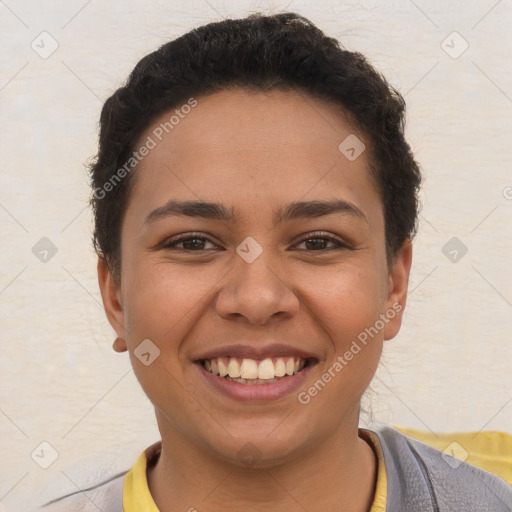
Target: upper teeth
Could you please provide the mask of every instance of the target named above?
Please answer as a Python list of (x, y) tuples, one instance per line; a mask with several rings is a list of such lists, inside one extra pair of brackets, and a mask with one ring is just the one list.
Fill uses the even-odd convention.
[(241, 359), (234, 357), (219, 357), (206, 360), (204, 360), (204, 368), (214, 374), (223, 377), (250, 379), (261, 379), (266, 380), (295, 374), (305, 366), (306, 360), (304, 359), (292, 357), (283, 357), (267, 358), (263, 360), (245, 359)]

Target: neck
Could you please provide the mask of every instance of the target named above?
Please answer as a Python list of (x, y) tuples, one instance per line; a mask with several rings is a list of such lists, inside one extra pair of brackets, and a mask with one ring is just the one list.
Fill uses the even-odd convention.
[(319, 510), (345, 512), (367, 512), (371, 507), (375, 490), (377, 464), (372, 448), (358, 436), (357, 422), (343, 426), (329, 439), (309, 450), (301, 450), (301, 455), (291, 460), (262, 469), (241, 467), (236, 464), (226, 462), (199, 448), (177, 432), (160, 428), (162, 435), (162, 450), (156, 465), (147, 470), (149, 489), (160, 512), (169, 512), (177, 510), (205, 512), (219, 512), (227, 507), (252, 512), (264, 510), (271, 512), (286, 510), (291, 512), (309, 510)]

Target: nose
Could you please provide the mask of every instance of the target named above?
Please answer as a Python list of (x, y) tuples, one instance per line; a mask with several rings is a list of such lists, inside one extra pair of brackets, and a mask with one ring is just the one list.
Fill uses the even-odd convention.
[(266, 255), (266, 250), (252, 263), (248, 263), (241, 258), (237, 260), (231, 272), (227, 275), (223, 285), (216, 298), (216, 311), (223, 319), (236, 320), (257, 325), (265, 325), (274, 317), (291, 318), (298, 312), (300, 303), (298, 298), (290, 286), (286, 283), (278, 269), (277, 265), (272, 265)]

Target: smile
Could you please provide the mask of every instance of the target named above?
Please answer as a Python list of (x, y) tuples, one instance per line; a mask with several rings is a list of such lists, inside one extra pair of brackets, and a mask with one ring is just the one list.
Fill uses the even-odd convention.
[(242, 384), (267, 384), (278, 382), (282, 379), (295, 375), (303, 370), (308, 364), (308, 360), (303, 358), (290, 356), (291, 357), (270, 357), (260, 360), (246, 358), (230, 357), (217, 357), (209, 359), (205, 359), (201, 361), (203, 368), (214, 375)]

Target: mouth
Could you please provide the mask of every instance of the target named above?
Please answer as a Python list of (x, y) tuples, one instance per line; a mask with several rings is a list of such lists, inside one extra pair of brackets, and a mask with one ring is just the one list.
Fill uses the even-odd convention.
[(202, 359), (198, 361), (206, 371), (217, 377), (240, 384), (249, 385), (262, 385), (276, 383), (294, 376), (303, 371), (314, 363), (314, 360), (295, 356), (281, 357), (268, 357), (264, 359), (253, 359), (227, 356), (225, 357), (216, 357), (209, 359)]
[(314, 368), (320, 361), (317, 354), (310, 352), (282, 343), (264, 344), (260, 341), (233, 344), (211, 349), (207, 352), (200, 353), (193, 357), (194, 366), (199, 372), (200, 382), (205, 385), (205, 392), (214, 394), (216, 399), (222, 396), (226, 398), (248, 403), (272, 401), (286, 398), (305, 384)]

